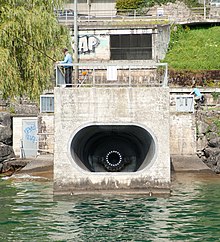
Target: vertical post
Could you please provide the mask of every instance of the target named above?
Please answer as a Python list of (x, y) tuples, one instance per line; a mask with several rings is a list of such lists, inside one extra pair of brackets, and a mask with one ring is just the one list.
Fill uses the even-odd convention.
[(164, 80), (162, 85), (163, 87), (167, 87), (168, 85), (168, 65), (169, 64), (165, 63), (165, 67)]
[(90, 21), (91, 9), (91, 0), (87, 0), (88, 10), (88, 23)]
[(76, 86), (78, 82), (78, 24), (77, 20), (78, 16), (77, 7), (77, 0), (74, 0), (74, 57), (75, 69), (75, 73), (74, 71), (75, 75), (74, 79)]
[(206, 18), (206, 0), (204, 0), (204, 21)]
[(128, 81), (129, 79), (129, 87), (131, 87), (131, 66), (129, 65), (128, 73), (129, 77)]

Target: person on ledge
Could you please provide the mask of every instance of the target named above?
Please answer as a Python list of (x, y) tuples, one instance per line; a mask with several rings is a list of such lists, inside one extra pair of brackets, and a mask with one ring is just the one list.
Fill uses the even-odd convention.
[(193, 85), (193, 89), (191, 93), (190, 94), (190, 95), (194, 94), (195, 96), (195, 102), (197, 102), (204, 103), (205, 99), (204, 100), (204, 95), (202, 95), (199, 89), (195, 87), (197, 86)]
[[(63, 65), (65, 78), (65, 82), (67, 87), (71, 87), (72, 83), (72, 78), (73, 66), (67, 65)], [(73, 62), (73, 60), (71, 54), (69, 53), (67, 48), (64, 48), (63, 50), (64, 56), (64, 60), (62, 61), (57, 62), (60, 64), (72, 64)]]

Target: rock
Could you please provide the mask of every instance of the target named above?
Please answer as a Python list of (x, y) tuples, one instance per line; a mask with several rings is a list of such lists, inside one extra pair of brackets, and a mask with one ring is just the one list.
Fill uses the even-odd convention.
[(1, 141), (0, 144), (0, 163), (3, 161), (8, 159), (11, 158), (15, 157), (15, 156), (12, 146), (7, 145), (2, 143)]
[(35, 103), (31, 103), (27, 101), (23, 100), (22, 99), (21, 103), (11, 103), (11, 105), (10, 105), (12, 109), (13, 109), (16, 114), (26, 115), (30, 116), (31, 115), (38, 115), (39, 113), (39, 108)]
[(2, 165), (1, 173), (7, 175), (7, 176), (11, 175), (16, 171), (20, 170), (21, 169), (27, 165), (28, 161), (23, 160), (19, 160), (13, 159), (12, 160), (8, 160), (3, 162)]
[(11, 115), (8, 113), (4, 112), (0, 112), (0, 142), (4, 142), (3, 143), (8, 145), (12, 143), (12, 137), (11, 120)]
[(216, 166), (213, 170), (215, 173), (219, 174), (220, 172), (220, 166)]
[(10, 127), (0, 125), (0, 142), (1, 142), (8, 145), (12, 144), (12, 131)]
[(219, 137), (209, 140), (208, 145), (210, 147), (215, 147), (213, 148), (218, 147), (220, 147), (220, 137)]
[(218, 148), (214, 148), (208, 147), (204, 149), (204, 153), (207, 158), (211, 156), (216, 156), (220, 153), (220, 149)]
[(209, 125), (207, 123), (200, 121), (197, 122), (198, 128), (198, 130), (199, 134), (203, 134), (207, 133), (207, 132), (209, 129)]
[(216, 165), (215, 171), (218, 175), (220, 172), (220, 154), (218, 157), (217, 167)]
[(0, 112), (0, 125), (5, 126), (11, 127), (11, 115), (9, 113), (5, 112)]
[(211, 156), (207, 159), (206, 163), (211, 166), (212, 166), (212, 167), (217, 165), (218, 160), (217, 156)]

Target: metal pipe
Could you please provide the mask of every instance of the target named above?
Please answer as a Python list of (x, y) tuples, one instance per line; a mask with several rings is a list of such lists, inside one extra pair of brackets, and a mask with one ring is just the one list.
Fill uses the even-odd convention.
[[(78, 24), (77, 20), (78, 16), (77, 4), (77, 0), (74, 0), (74, 63), (78, 64)], [(75, 84), (79, 83), (78, 82), (79, 71), (78, 70), (78, 65), (75, 65), (75, 76), (74, 81), (75, 79)]]

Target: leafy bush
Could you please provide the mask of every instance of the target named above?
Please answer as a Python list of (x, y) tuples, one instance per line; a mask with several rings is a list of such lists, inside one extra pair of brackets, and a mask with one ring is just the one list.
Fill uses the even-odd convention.
[(210, 94), (214, 97), (213, 98), (215, 101), (218, 100), (219, 96), (220, 96), (220, 92), (214, 92)]
[(116, 9), (124, 10), (125, 9), (137, 9), (146, 2), (144, 1), (146, 0), (117, 0), (116, 3)]

